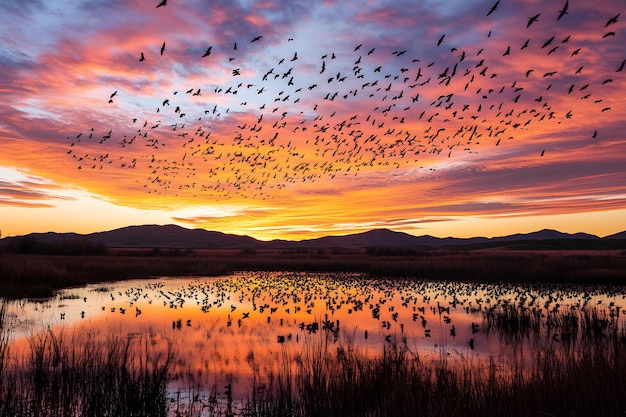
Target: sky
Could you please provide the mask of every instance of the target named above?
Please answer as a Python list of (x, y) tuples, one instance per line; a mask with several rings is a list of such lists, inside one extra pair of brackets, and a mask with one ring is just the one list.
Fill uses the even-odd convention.
[(387, 228), (416, 235), (469, 237), (531, 232), (546, 228), (604, 236), (626, 230), (626, 3), (621, 0), (477, 0), (375, 1), (169, 0), (159, 7), (160, 0), (0, 0), (0, 232), (3, 237), (50, 231), (87, 233), (140, 224), (173, 224), (269, 239), (302, 239)]

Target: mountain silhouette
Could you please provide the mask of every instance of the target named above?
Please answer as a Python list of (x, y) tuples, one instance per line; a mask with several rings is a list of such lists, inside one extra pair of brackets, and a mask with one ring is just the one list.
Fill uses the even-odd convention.
[(332, 248), (353, 249), (376, 248), (453, 249), (457, 250), (490, 249), (496, 248), (528, 250), (553, 249), (595, 249), (602, 250), (626, 248), (626, 231), (601, 238), (595, 235), (583, 233), (572, 234), (546, 229), (530, 233), (523, 233), (490, 238), (485, 237), (457, 238), (452, 237), (440, 238), (428, 235), (418, 236), (387, 229), (376, 229), (365, 232), (296, 241), (284, 240), (263, 241), (250, 237), (200, 229), (189, 229), (172, 224), (168, 225), (152, 225), (130, 226), (108, 231), (87, 234), (67, 233), (34, 233), (22, 236), (3, 238), (0, 242), (1, 246), (9, 247), (25, 241), (35, 241), (44, 245), (80, 242), (112, 248), (155, 248), (188, 249), (312, 249)]

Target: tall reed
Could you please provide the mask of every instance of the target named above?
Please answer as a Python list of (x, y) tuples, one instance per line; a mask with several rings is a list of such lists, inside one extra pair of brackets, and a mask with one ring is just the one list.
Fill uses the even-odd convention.
[(132, 338), (110, 337), (103, 341), (83, 333), (75, 333), (69, 336), (62, 332), (58, 333), (48, 330), (29, 338), (28, 347), (21, 352), (13, 351), (8, 356), (6, 350), (2, 352), (3, 367), (0, 382), (0, 416), (131, 416), (135, 417), (166, 416), (169, 411), (166, 392), (167, 374), (174, 357), (173, 347), (170, 343), (163, 354), (149, 340)]

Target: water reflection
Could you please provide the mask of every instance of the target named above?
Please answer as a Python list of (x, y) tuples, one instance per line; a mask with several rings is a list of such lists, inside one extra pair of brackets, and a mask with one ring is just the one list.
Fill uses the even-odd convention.
[(583, 320), (582, 310), (591, 311), (602, 319), (623, 322), (621, 309), (625, 294), (615, 288), (524, 286), (402, 280), (369, 279), (356, 274), (264, 273), (245, 273), (217, 278), (168, 278), (114, 282), (64, 290), (53, 299), (24, 301), (11, 305), (8, 316), (16, 349), (27, 346), (27, 336), (48, 328), (56, 332), (85, 330), (95, 337), (119, 336), (145, 339), (165, 351), (169, 341), (176, 345), (176, 361), (169, 376), (171, 390), (191, 388), (205, 393), (228, 386), (234, 396), (248, 396), (253, 382), (261, 387), (281, 363), (294, 361), (305, 347), (318, 344), (340, 350), (347, 347), (359, 349), (367, 355), (377, 355), (389, 342), (402, 344), (424, 360), (446, 357), (465, 361), (519, 354), (519, 340), (512, 344), (511, 337), (522, 338), (524, 345), (531, 349), (537, 337), (561, 344), (569, 336), (565, 326), (550, 322), (551, 317), (575, 316)]

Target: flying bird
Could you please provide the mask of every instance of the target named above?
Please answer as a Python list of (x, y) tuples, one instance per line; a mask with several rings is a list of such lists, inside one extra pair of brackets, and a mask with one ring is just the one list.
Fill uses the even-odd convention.
[(568, 1), (566, 1), (564, 7), (563, 5), (563, 9), (559, 11), (559, 15), (556, 20), (558, 21), (559, 20), (567, 14), (568, 14), (567, 9), (568, 11)]
[(529, 45), (530, 39), (531, 38), (527, 39), (520, 49), (522, 50), (528, 47)]
[(617, 15), (609, 19), (608, 20), (606, 24), (605, 23), (605, 28), (613, 24), (617, 23), (618, 19), (621, 14), (622, 13), (618, 13)]
[(622, 62), (618, 68), (615, 72), (619, 72), (623, 71), (624, 68), (626, 64), (626, 60), (622, 61)]
[(445, 34), (442, 34), (437, 43), (437, 46), (439, 46), (444, 42)]
[(550, 45), (550, 43), (551, 45), (553, 41), (555, 37), (556, 36), (553, 36), (545, 42), (544, 43), (541, 47), (541, 49), (543, 49)]
[(496, 11), (498, 6), (500, 2), (500, 0), (498, 0), (491, 8), (487, 14), (487, 17)]
[(155, 7), (158, 8), (164, 6), (168, 5), (167, 4), (167, 0), (163, 0)]
[(212, 46), (209, 46), (205, 53), (202, 56), (202, 58), (209, 56), (211, 54)]
[(145, 61), (145, 57), (143, 52), (141, 52), (139, 62), (141, 62)]
[(528, 28), (534, 23), (537, 21), (540, 15), (541, 14), (537, 14), (529, 18), (527, 25), (527, 29)]
[(251, 40), (251, 43), (259, 41), (262, 37), (262, 35), (258, 35), (260, 36), (257, 36)]
[(166, 42), (163, 42), (163, 43), (160, 49), (160, 55), (162, 56), (165, 50), (166, 50), (165, 47)]

